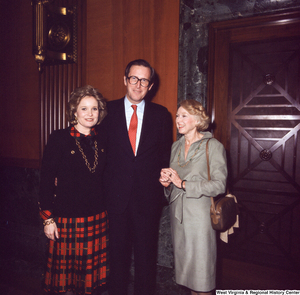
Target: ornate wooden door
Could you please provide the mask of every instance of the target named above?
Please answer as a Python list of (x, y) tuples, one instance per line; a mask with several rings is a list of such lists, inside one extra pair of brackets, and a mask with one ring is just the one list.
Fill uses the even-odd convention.
[(232, 258), (296, 270), (300, 260), (299, 249), (300, 221), (300, 132), (300, 30), (299, 13), (287, 14), (212, 24), (211, 33), (214, 43), (214, 49), (210, 57), (210, 76), (209, 103), (215, 126), (215, 136), (223, 142), (228, 153), (228, 162), (230, 170), (229, 186), (238, 199), (240, 207), (240, 229), (231, 237), (229, 245), (223, 245), (224, 254)]

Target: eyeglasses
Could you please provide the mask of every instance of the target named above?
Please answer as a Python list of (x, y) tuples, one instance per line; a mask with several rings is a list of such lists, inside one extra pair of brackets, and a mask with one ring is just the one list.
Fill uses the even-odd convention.
[(131, 85), (135, 85), (139, 82), (137, 81), (140, 81), (140, 85), (143, 87), (148, 87), (150, 83), (151, 82), (147, 79), (143, 78), (140, 79), (135, 76), (131, 76), (126, 78), (128, 79), (128, 80)]

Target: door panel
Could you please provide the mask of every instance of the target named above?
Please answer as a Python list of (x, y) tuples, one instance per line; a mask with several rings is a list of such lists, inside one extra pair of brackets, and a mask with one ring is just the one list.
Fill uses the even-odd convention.
[[(266, 20), (262, 19), (232, 22), (226, 30), (226, 22), (213, 24), (210, 29), (215, 44), (224, 39), (223, 34), (229, 36), (224, 53), (215, 47), (210, 57), (210, 74), (209, 103), (215, 126), (215, 137), (222, 141), (228, 153), (228, 160), (230, 173), (229, 186), (238, 199), (240, 210), (240, 227), (230, 239), (229, 245), (222, 245), (223, 254), (232, 258), (296, 270), (299, 265), (299, 245), (300, 173), (300, 144), (299, 140), (300, 118), (299, 92), (300, 70), (300, 40), (299, 31), (291, 36), (289, 26), (284, 19), (289, 19), (290, 24), (299, 28), (299, 14), (293, 18), (282, 15), (267, 21), (269, 26), (276, 25), (272, 35), (266, 34), (264, 41), (260, 28), (266, 27)], [(228, 66), (223, 61), (224, 68), (220, 71), (216, 62), (224, 58), (228, 60)], [(234, 32), (235, 28), (240, 32), (243, 25), (244, 35), (239, 40)], [(284, 31), (289, 32), (285, 38)], [(227, 89), (221, 93), (219, 89)], [(224, 112), (228, 115), (225, 120)], [(277, 26), (281, 22), (284, 26)], [(218, 75), (223, 71), (223, 76)]]
[(241, 223), (243, 227), (241, 231), (243, 237), (238, 240), (243, 243), (240, 250), (251, 252), (252, 260), (256, 260), (283, 265), (294, 265), (293, 256), (290, 249), (293, 245), (293, 221), (297, 212), (292, 210), (299, 205), (300, 183), (300, 171), (299, 158), (300, 148), (299, 141), (300, 111), (298, 102), (299, 96), (299, 90), (297, 82), (299, 75), (299, 65), (300, 39), (279, 39), (275, 41), (235, 44), (230, 49), (231, 62), (229, 67), (230, 79), (231, 112), (230, 117), (231, 126), (230, 143), (230, 156), (232, 177), (231, 186), (237, 196), (242, 207)]

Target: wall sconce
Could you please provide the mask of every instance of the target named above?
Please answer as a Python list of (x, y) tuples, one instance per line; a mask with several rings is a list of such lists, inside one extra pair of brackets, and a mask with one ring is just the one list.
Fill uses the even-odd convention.
[(44, 65), (50, 65), (72, 63), (77, 62), (77, 6), (67, 7), (58, 7), (54, 5), (54, 0), (42, 0), (44, 1), (35, 0), (32, 1), (33, 13), (33, 53), (35, 60), (38, 64), (38, 69), (41, 73)]

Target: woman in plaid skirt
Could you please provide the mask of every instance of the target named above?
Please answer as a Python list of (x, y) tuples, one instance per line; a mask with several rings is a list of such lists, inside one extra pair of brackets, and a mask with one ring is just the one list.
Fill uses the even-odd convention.
[(48, 240), (48, 253), (44, 288), (47, 292), (72, 294), (92, 294), (93, 290), (106, 284), (108, 269), (108, 261), (107, 252), (108, 240), (107, 235), (108, 223), (105, 205), (102, 179), (106, 156), (106, 149), (104, 135), (100, 126), (95, 131), (95, 125), (99, 124), (107, 114), (105, 100), (98, 90), (88, 85), (74, 90), (68, 103), (67, 116), (71, 125), (68, 128), (54, 131), (50, 136), (44, 152), (41, 171), (40, 194), (40, 214), (43, 220), (44, 232)]

